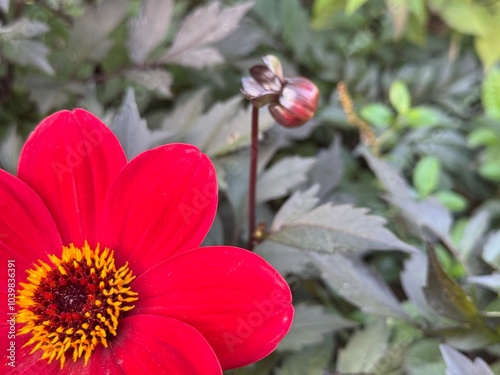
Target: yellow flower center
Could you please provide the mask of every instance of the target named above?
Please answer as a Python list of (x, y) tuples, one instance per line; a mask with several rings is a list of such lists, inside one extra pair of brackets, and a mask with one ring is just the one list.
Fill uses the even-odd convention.
[(47, 359), (49, 363), (55, 359), (59, 360), (62, 368), (67, 358), (71, 356), (75, 362), (83, 355), (86, 366), (92, 352), (99, 343), (107, 347), (110, 334), (115, 336), (121, 314), (134, 308), (133, 302), (137, 300), (137, 293), (132, 291), (129, 285), (135, 277), (127, 264), (116, 270), (113, 252), (106, 248), (101, 252), (98, 244), (94, 251), (86, 242), (82, 249), (72, 245), (63, 248), (61, 259), (53, 255), (49, 256), (52, 266), (40, 260), (34, 269), (28, 270), (28, 282), (19, 284), (23, 287), (19, 292), (17, 301), (20, 308), (16, 319), (18, 323), (24, 323), (18, 334), (32, 334), (25, 346), (34, 345), (30, 354), (38, 350), (43, 352), (42, 359)]

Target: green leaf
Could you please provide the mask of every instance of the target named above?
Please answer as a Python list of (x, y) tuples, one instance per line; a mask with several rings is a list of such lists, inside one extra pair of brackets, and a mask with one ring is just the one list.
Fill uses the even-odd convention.
[(272, 354), (257, 362), (246, 366), (241, 368), (230, 370), (224, 371), (223, 375), (258, 375), (269, 374), (274, 367), (278, 361), (280, 357), (272, 353)]
[[(482, 85), (481, 96), (481, 100), (487, 115), (495, 119), (500, 120), (500, 69), (496, 68), (491, 70), (486, 76), (484, 80)], [(482, 135), (478, 140), (489, 140), (489, 138), (496, 139), (499, 137), (497, 136), (492, 136), (492, 134), (487, 134), (488, 136), (483, 135), (485, 134), (478, 133)], [(472, 136), (482, 129), (478, 129), (472, 133), (469, 137), (469, 142)], [(482, 130), (487, 131), (493, 132), (494, 131), (487, 129)], [(482, 144), (486, 145), (487, 143), (482, 142), (476, 144)], [(477, 139), (478, 135), (476, 134), (475, 136)]]
[(346, 15), (351, 16), (357, 10), (367, 2), (367, 0), (347, 0), (345, 7), (345, 11)]
[(500, 60), (500, 51), (497, 47), (500, 43), (500, 16), (497, 16), (496, 20), (488, 25), (488, 33), (484, 36), (479, 36), (474, 39), (474, 43), (476, 51), (482, 62), (485, 68), (488, 69), (494, 66), (494, 64)]
[[(497, 146), (500, 142), (500, 138), (495, 131), (489, 128), (484, 127), (473, 130), (468, 136), (468, 144), (473, 147), (482, 146)], [(500, 103), (499, 101), (498, 115), (500, 116)], [(493, 116), (492, 112), (489, 114)], [(483, 101), (484, 104), (484, 98)]]
[(297, 57), (303, 58), (309, 46), (311, 38), (311, 33), (309, 27), (309, 20), (308, 15), (305, 9), (301, 4), (299, 0), (288, 0), (279, 2), (281, 9), (281, 18), (286, 21), (283, 24), (283, 38), (288, 45), (291, 46), (293, 51)]
[(312, 11), (312, 16), (311, 25), (313, 29), (319, 30), (323, 30), (330, 29), (335, 27), (335, 25), (332, 21), (335, 15), (342, 11), (345, 7), (345, 0), (315, 0)]
[(439, 177), (441, 166), (440, 160), (436, 157), (431, 155), (427, 155), (420, 159), (414, 169), (413, 174), (413, 183), (417, 191), (421, 197), (425, 197), (435, 190), (437, 186), (439, 181)]
[(480, 166), (479, 171), (480, 175), (484, 177), (493, 181), (495, 181), (500, 182), (500, 165), (497, 160), (488, 160), (487, 162)]
[(436, 111), (430, 108), (424, 107), (414, 107), (407, 112), (404, 117), (405, 122), (410, 126), (415, 128), (426, 127), (431, 127), (436, 125), (439, 121), (439, 117)]
[(382, 128), (386, 128), (392, 125), (395, 120), (394, 114), (391, 109), (387, 106), (383, 104), (377, 103), (369, 104), (362, 107), (360, 113), (363, 118), (370, 123), (374, 125)]
[(447, 190), (442, 190), (437, 192), (433, 195), (437, 200), (452, 212), (460, 212), (467, 208), (468, 202), (465, 197), (453, 191)]
[(462, 322), (470, 322), (478, 319), (478, 311), (474, 304), (456, 282), (448, 276), (441, 266), (435, 253), (434, 249), (430, 248), (428, 258), (429, 262), (428, 265), (427, 284), (423, 291), (429, 305), (439, 314)]
[(464, 2), (454, 1), (452, 2), (448, 2), (446, 6), (442, 8), (440, 14), (446, 24), (450, 26), (451, 28), (464, 34), (480, 36), (485, 36), (488, 32), (488, 25), (490, 21), (490, 14), (485, 6)]
[[(339, 373), (346, 374), (371, 374), (375, 372), (378, 363), (384, 356), (389, 348), (389, 341), (390, 331), (382, 321), (375, 323), (362, 330), (358, 331), (349, 339), (347, 346), (339, 351), (336, 369)], [(362, 358), (360, 358), (360, 353), (363, 353)]]
[(334, 347), (332, 337), (326, 337), (323, 342), (317, 345), (305, 348), (299, 352), (296, 352), (286, 356), (280, 368), (276, 369), (276, 375), (318, 375), (323, 374), (325, 369), (331, 360), (334, 352)]
[(446, 373), (456, 375), (494, 375), (492, 370), (484, 360), (478, 357), (473, 361), (466, 356), (447, 344), (440, 344), (440, 350), (447, 367)]
[(341, 253), (329, 255), (322, 255), (311, 252), (310, 256), (315, 262), (316, 267), (321, 271), (321, 276), (326, 283), (344, 298), (364, 311), (364, 312), (383, 316), (402, 318), (405, 319), (406, 315), (399, 302), (382, 278), (376, 273), (369, 268), (359, 259), (347, 256)]
[(396, 110), (400, 114), (405, 114), (410, 108), (411, 102), (411, 98), (410, 93), (407, 86), (404, 82), (400, 80), (395, 80), (392, 84), (389, 91), (389, 99), (392, 105)]
[(446, 367), (439, 351), (439, 346), (440, 342), (436, 339), (425, 339), (414, 342), (409, 348), (405, 356), (404, 367), (409, 375), (419, 375), (423, 374), (428, 375), (444, 375)]
[(278, 350), (292, 350), (296, 351), (300, 350), (305, 346), (316, 344), (322, 341), (326, 334), (342, 329), (355, 327), (357, 323), (346, 319), (340, 316), (327, 311), (322, 305), (309, 305), (301, 303), (295, 306), (295, 312), (292, 326), (289, 332), (278, 346)]

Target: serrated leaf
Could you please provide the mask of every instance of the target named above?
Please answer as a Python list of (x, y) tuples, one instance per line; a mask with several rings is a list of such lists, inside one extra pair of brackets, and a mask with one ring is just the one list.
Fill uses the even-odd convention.
[(276, 375), (320, 375), (324, 374), (324, 370), (330, 362), (334, 352), (334, 347), (332, 338), (327, 337), (320, 344), (305, 348), (299, 352), (293, 353), (285, 357), (281, 366), (276, 371)]
[(313, 184), (319, 184), (320, 188), (317, 194), (320, 198), (331, 192), (339, 183), (341, 181), (344, 170), (344, 163), (342, 157), (342, 152), (341, 137), (335, 137), (328, 149), (320, 151), (317, 157), (317, 160), (310, 173), (310, 179)]
[(428, 304), (439, 314), (462, 322), (469, 322), (478, 318), (478, 312), (476, 307), (463, 290), (454, 280), (450, 278), (442, 268), (436, 255), (434, 250), (429, 248), (427, 282), (423, 290)]
[(302, 249), (328, 253), (343, 251), (358, 255), (363, 254), (370, 250), (399, 250), (412, 253), (416, 249), (398, 239), (394, 234), (384, 227), (386, 220), (381, 217), (367, 214), (368, 208), (356, 208), (350, 205), (342, 205), (334, 206), (328, 203), (312, 210), (283, 224), (280, 230), (269, 233), (268, 239)]
[(95, 61), (99, 61), (105, 57), (112, 45), (110, 41), (105, 38), (116, 28), (126, 15), (130, 1), (124, 0), (106, 0), (90, 6), (82, 16), (77, 19), (71, 32), (68, 45), (76, 61), (80, 61), (88, 58)]
[(279, 231), (285, 223), (292, 222), (314, 208), (319, 201), (317, 194), (319, 190), (319, 185), (315, 185), (304, 191), (296, 191), (280, 208), (274, 218), (271, 229), (273, 231)]
[(392, 105), (397, 111), (400, 114), (405, 114), (410, 108), (411, 102), (411, 98), (410, 93), (407, 86), (405, 82), (398, 80), (392, 83), (390, 87), (389, 94), (389, 99)]
[(172, 77), (170, 73), (165, 70), (159, 69), (151, 69), (149, 70), (134, 70), (127, 73), (127, 77), (130, 81), (147, 89), (147, 90), (155, 92), (161, 96), (168, 98), (172, 96), (172, 91), (171, 93), (170, 87), (172, 83)]
[(139, 15), (130, 21), (129, 30), (130, 33), (128, 41), (129, 56), (132, 62), (137, 65), (143, 64), (151, 53), (166, 37), (170, 24), (174, 4), (173, 0), (143, 0), (141, 6)]
[[(355, 333), (348, 342), (347, 346), (339, 351), (336, 369), (338, 372), (348, 374), (360, 374), (364, 373), (368, 374), (373, 373), (378, 362), (382, 358), (389, 347), (388, 343), (390, 332), (382, 321), (377, 323)], [(359, 353), (363, 353), (362, 357)]]
[[(486, 76), (483, 82), (481, 92), (481, 100), (487, 115), (495, 119), (500, 120), (500, 69), (492, 69)], [(491, 137), (494, 139), (497, 137)], [(478, 143), (481, 144), (486, 144), (484, 143)]]
[(413, 174), (413, 183), (416, 189), (421, 197), (425, 197), (435, 190), (439, 181), (439, 177), (441, 169), (441, 165), (440, 161), (437, 157), (430, 155), (426, 155), (418, 161), (415, 167)]
[(484, 246), (482, 255), (482, 259), (491, 266), (497, 270), (500, 270), (500, 230), (489, 235)]
[(440, 350), (447, 366), (446, 375), (495, 375), (491, 369), (483, 359), (476, 357), (473, 361), (466, 356), (447, 344), (440, 344)]
[(400, 209), (406, 221), (420, 230), (420, 235), (424, 240), (429, 241), (435, 236), (442, 240), (450, 248), (454, 249), (454, 245), (451, 241), (449, 234), (452, 223), (452, 217), (449, 211), (434, 198), (428, 198), (417, 202), (414, 194), (405, 180), (397, 171), (393, 166), (382, 160), (377, 158), (365, 149), (361, 149), (360, 152), (385, 189), (389, 194), (383, 198)]
[(346, 2), (345, 9), (345, 13), (349, 16), (350, 16), (358, 9), (368, 1), (366, 0), (347, 0)]
[(224, 58), (219, 51), (212, 47), (202, 47), (197, 49), (188, 51), (177, 56), (171, 59), (169, 62), (177, 63), (184, 66), (199, 69), (220, 64), (224, 62)]
[(257, 189), (256, 200), (259, 203), (265, 202), (285, 196), (290, 193), (292, 189), (296, 187), (307, 180), (306, 174), (310, 171), (317, 159), (310, 157), (306, 158), (297, 156), (290, 156), (280, 160), (259, 175), (256, 188)]
[(399, 302), (385, 282), (379, 276), (366, 266), (362, 260), (350, 257), (339, 253), (337, 254), (325, 255), (314, 253), (310, 253), (310, 257), (321, 272), (323, 280), (335, 290), (344, 298), (361, 309), (364, 312), (382, 316), (394, 317), (406, 319), (406, 315)]
[(151, 140), (151, 133), (147, 126), (146, 121), (141, 119), (136, 102), (133, 89), (128, 88), (121, 106), (114, 116), (110, 124), (110, 128), (120, 141), (120, 142), (129, 160), (141, 152), (149, 148)]
[(309, 305), (301, 303), (295, 306), (295, 312), (292, 326), (289, 332), (278, 346), (278, 350), (292, 350), (297, 351), (306, 346), (312, 345), (321, 342), (326, 334), (342, 329), (355, 327), (357, 323), (346, 319), (340, 316), (327, 311), (323, 306), (317, 305)]
[(207, 93), (207, 89), (201, 89), (193, 93), (190, 93), (176, 102), (178, 102), (173, 111), (164, 118), (161, 123), (161, 128), (166, 135), (173, 138), (178, 137), (182, 138), (182, 137), (192, 126), (202, 114), (204, 108), (204, 104)]
[(7, 59), (23, 66), (27, 66), (30, 65), (38, 68), (44, 72), (50, 75), (54, 74), (54, 71), (48, 60), (47, 56), (50, 51), (45, 45), (40, 42), (22, 39), (11, 39), (13, 40), (8, 40), (4, 46), (3, 51)]
[(195, 50), (223, 39), (226, 37), (238, 27), (240, 21), (252, 6), (253, 2), (246, 2), (233, 7), (229, 7), (222, 9), (219, 2), (214, 2), (205, 6), (197, 8), (186, 17), (169, 50), (161, 57), (156, 61), (161, 62), (169, 62), (178, 61), (183, 58), (181, 55)]
[(55, 81), (55, 80), (48, 77), (35, 75), (28, 75), (23, 82), (24, 87), (28, 88), (31, 100), (36, 103), (39, 113), (45, 114), (51, 109), (63, 107), (67, 105), (68, 99), (72, 94), (83, 96), (86, 94), (87, 88), (85, 84), (81, 83), (67, 83)]

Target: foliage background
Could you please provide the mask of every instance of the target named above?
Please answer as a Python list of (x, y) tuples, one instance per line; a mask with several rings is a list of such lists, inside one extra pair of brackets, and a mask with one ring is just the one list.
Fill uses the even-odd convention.
[[(172, 0), (44, 0), (40, 1), (0, 0), (0, 167), (15, 173), (18, 154), (27, 135), (44, 116), (60, 108), (85, 107), (103, 119), (120, 138), (129, 158), (158, 144), (181, 141), (197, 145), (215, 161), (219, 177), (220, 203), (216, 221), (204, 244), (245, 244), (249, 153), (250, 110), (239, 94), (240, 79), (263, 55), (271, 53), (281, 58), (287, 76), (304, 75), (319, 86), (322, 98), (316, 118), (300, 129), (279, 128), (262, 109), (258, 188), (258, 219), (267, 225), (264, 241), (255, 250), (287, 277), (294, 295), (296, 315), (291, 332), (272, 355), (252, 366), (227, 372), (232, 375), (351, 374), (500, 374), (500, 299), (500, 186), (500, 4), (495, 0), (267, 0), (219, 2)], [(339, 101), (338, 82), (346, 83), (355, 107), (348, 118)]]

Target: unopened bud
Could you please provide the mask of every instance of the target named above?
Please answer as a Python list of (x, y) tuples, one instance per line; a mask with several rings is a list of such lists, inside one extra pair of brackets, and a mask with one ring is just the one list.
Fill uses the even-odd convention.
[(299, 77), (287, 79), (284, 85), (278, 101), (269, 105), (269, 110), (276, 122), (281, 125), (287, 127), (297, 127), (302, 125), (311, 119), (317, 110), (319, 98), (319, 91), (316, 85), (311, 81), (305, 78)]

